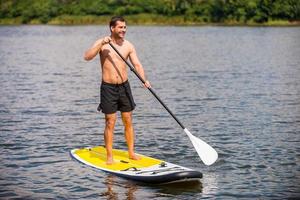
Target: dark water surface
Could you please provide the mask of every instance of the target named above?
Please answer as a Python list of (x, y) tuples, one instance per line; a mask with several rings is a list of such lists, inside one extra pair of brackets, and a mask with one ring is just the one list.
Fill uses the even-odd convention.
[[(138, 152), (201, 171), (205, 175), (199, 184), (160, 186), (152, 186), (135, 183), (86, 167), (71, 159), (69, 151), (74, 148), (103, 144), (104, 117), (96, 112), (99, 96), (98, 92), (100, 83), (98, 58), (91, 62), (85, 62), (82, 57), (84, 52), (98, 37), (106, 35), (109, 29), (105, 26), (10, 26), (0, 26), (0, 147), (0, 199), (7, 199), (167, 199), (284, 199), (300, 197), (300, 28), (281, 28), (213, 27), (128, 27), (127, 39), (134, 43), (154, 89), (186, 127), (195, 135), (215, 147), (219, 153), (219, 160), (213, 165), (207, 168), (201, 161), (184, 132), (147, 90), (143, 89), (134, 75), (130, 75), (131, 84), (138, 107), (134, 113), (134, 119), (136, 134), (136, 148)], [(114, 148), (126, 149), (121, 120), (117, 121)]]

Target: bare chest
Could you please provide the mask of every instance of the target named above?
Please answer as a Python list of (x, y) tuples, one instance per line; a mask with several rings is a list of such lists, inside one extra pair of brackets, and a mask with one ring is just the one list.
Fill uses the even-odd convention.
[[(118, 62), (122, 61), (121, 57), (118, 55), (117, 54), (109, 45), (105, 45), (100, 52), (100, 56), (102, 61), (108, 61), (106, 60), (113, 62)], [(117, 50), (120, 52), (123, 57), (127, 59), (130, 53), (129, 48), (126, 48), (126, 46), (122, 47), (120, 47), (116, 46)]]

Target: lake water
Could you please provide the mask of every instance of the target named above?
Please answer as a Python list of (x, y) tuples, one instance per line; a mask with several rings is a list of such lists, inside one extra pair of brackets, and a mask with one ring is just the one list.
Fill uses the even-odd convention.
[[(107, 26), (0, 26), (0, 33), (0, 147), (0, 199), (180, 199), (285, 199), (300, 198), (300, 28), (253, 27), (159, 27), (129, 26), (127, 37), (136, 47), (138, 54), (155, 91), (187, 128), (195, 135), (214, 147), (219, 152), (219, 160), (213, 165), (208, 167), (202, 163), (189, 140), (180, 127), (149, 92), (141, 87), (140, 83), (132, 73), (129, 77), (137, 106), (134, 115), (137, 152), (158, 158), (201, 171), (204, 176), (198, 184), (163, 186), (151, 186), (133, 182), (107, 174), (83, 165), (72, 159), (69, 154), (70, 149), (103, 144), (104, 119), (102, 114), (95, 112), (99, 101), (100, 76), (98, 58), (90, 62), (83, 61), (83, 53), (96, 39), (109, 33)], [(116, 127), (114, 148), (126, 149), (121, 121), (119, 118)]]

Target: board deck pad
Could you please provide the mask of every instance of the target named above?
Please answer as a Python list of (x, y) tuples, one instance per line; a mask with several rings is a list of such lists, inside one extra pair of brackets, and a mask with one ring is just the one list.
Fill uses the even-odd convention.
[(128, 152), (121, 150), (113, 149), (114, 163), (115, 164), (109, 165), (106, 164), (106, 151), (105, 147), (101, 146), (94, 147), (90, 147), (79, 149), (74, 149), (70, 152), (72, 157), (81, 162), (85, 164), (90, 166), (118, 176), (136, 181), (155, 184), (160, 183), (181, 182), (198, 180), (202, 177), (202, 173), (191, 169), (157, 159), (139, 154), (138, 155), (142, 158), (139, 160), (133, 160), (128, 158)]

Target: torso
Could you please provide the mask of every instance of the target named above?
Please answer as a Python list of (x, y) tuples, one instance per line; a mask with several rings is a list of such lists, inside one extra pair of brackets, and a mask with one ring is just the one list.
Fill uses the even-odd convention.
[[(102, 70), (102, 81), (107, 82), (105, 83), (119, 84), (124, 82), (127, 81), (128, 77), (127, 68), (126, 64), (118, 54), (112, 48), (109, 44), (104, 44), (100, 52), (99, 51)], [(124, 40), (121, 46), (114, 43), (113, 44), (117, 50), (121, 53), (126, 60), (129, 56), (132, 50), (132, 45), (126, 40)]]

